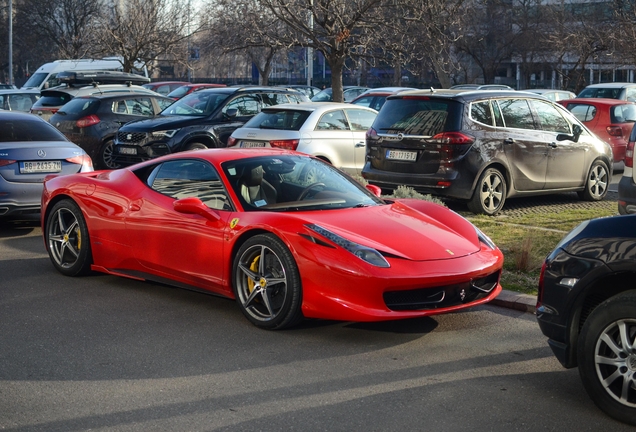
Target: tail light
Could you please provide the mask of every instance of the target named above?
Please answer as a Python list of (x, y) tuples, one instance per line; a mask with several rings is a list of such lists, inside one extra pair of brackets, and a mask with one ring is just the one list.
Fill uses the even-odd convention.
[(297, 139), (291, 139), (293, 140), (281, 140), (269, 141), (270, 146), (274, 148), (278, 148), (290, 150), (296, 150), (300, 141)]
[(76, 126), (79, 128), (83, 128), (92, 126), (98, 124), (100, 121), (99, 117), (95, 115), (90, 115), (85, 117), (84, 117), (76, 121)]
[(237, 141), (237, 139), (231, 136), (228, 139), (227, 143), (227, 147), (230, 147), (235, 145)]
[(69, 162), (83, 166), (82, 167), (79, 172), (87, 172), (94, 171), (93, 164), (91, 159), (85, 152), (84, 154), (65, 159)]
[(626, 167), (633, 167), (634, 146), (635, 145), (634, 141), (630, 141), (627, 145), (626, 150), (624, 161), (625, 168)]
[(447, 164), (452, 160), (456, 158), (465, 152), (467, 148), (466, 146), (474, 144), (475, 138), (469, 135), (458, 132), (443, 132), (432, 137), (432, 141), (441, 144), (440, 153), (440, 161)]
[(366, 138), (373, 138), (377, 137), (377, 132), (375, 129), (371, 128), (369, 128), (366, 133)]
[(10, 160), (0, 159), (0, 167), (8, 165), (10, 165), (17, 162), (16, 160)]
[(622, 136), (622, 128), (619, 126), (608, 126), (606, 129), (609, 135), (611, 136), (615, 136), (619, 137)]

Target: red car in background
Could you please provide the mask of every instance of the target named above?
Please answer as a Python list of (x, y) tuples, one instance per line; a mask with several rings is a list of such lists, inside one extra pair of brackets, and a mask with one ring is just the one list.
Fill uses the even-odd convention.
[(576, 98), (567, 100), (557, 101), (570, 111), (596, 135), (611, 146), (613, 152), (614, 162), (619, 162), (624, 160), (625, 156), (625, 152), (630, 134), (636, 120), (636, 104), (632, 102), (621, 100), (601, 98)]
[(156, 92), (164, 96), (170, 93), (180, 87), (186, 85), (190, 84), (189, 82), (179, 81), (162, 81), (158, 82), (151, 82), (143, 85), (143, 87)]
[(198, 83), (196, 84), (190, 84), (184, 85), (170, 92), (167, 96), (176, 100), (177, 100), (193, 92), (208, 88), (221, 87), (226, 87), (226, 84), (216, 84)]

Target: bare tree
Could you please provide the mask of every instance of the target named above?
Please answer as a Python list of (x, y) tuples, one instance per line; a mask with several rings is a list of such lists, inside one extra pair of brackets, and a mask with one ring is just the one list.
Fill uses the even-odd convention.
[(95, 53), (94, 26), (104, 10), (104, 0), (21, 0), (17, 6), (18, 12), (17, 20), (21, 26), (25, 26), (41, 40), (47, 40), (53, 42), (57, 51), (54, 55), (55, 58), (70, 59), (89, 57)]
[(125, 71), (131, 71), (142, 66), (152, 67), (153, 63), (158, 59), (171, 59), (178, 62), (187, 63), (189, 56), (187, 45), (188, 38), (201, 30), (200, 20), (196, 20), (196, 14), (190, 8), (190, 2), (163, 0), (127, 0), (112, 3), (108, 12), (102, 16), (99, 25), (99, 42), (102, 53), (119, 56)]

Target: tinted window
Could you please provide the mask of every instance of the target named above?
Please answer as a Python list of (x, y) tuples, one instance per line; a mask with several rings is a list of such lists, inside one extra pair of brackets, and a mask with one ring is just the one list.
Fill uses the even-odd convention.
[(347, 109), (346, 112), (351, 130), (358, 131), (365, 131), (369, 129), (373, 123), (377, 115), (377, 114), (369, 111), (358, 109)]
[(547, 131), (561, 133), (571, 133), (569, 124), (557, 109), (553, 106), (543, 101), (531, 101), (539, 119), (541, 129)]
[(580, 98), (605, 98), (618, 99), (622, 90), (621, 88), (586, 88), (577, 96)]
[(37, 105), (40, 106), (47, 107), (51, 106), (55, 107), (64, 105), (72, 99), (72, 96), (67, 93), (61, 92), (47, 92), (42, 94), (41, 98), (38, 100)]
[(323, 114), (318, 123), (315, 130), (348, 130), (349, 126), (346, 118), (342, 110), (338, 110)]
[(163, 115), (183, 115), (200, 116), (209, 115), (216, 111), (228, 97), (229, 95), (225, 93), (197, 92), (198, 93), (193, 93), (175, 102), (161, 113)]
[(260, 113), (247, 122), (243, 127), (250, 128), (270, 129), (287, 130), (299, 130), (302, 126), (310, 114), (310, 111), (292, 110), (276, 110), (268, 109)]
[(593, 105), (583, 104), (574, 104), (572, 103), (567, 105), (567, 109), (581, 122), (587, 122), (592, 120), (596, 116), (597, 110)]
[(53, 126), (37, 117), (34, 116), (33, 120), (21, 118), (14, 120), (0, 120), (0, 142), (12, 142), (49, 141), (67, 141), (67, 139), (56, 129)]
[(502, 111), (505, 127), (509, 128), (530, 129), (535, 129), (535, 127), (531, 111), (527, 100), (523, 99), (506, 99), (502, 100), (499, 100), (499, 104)]
[(428, 136), (433, 136), (441, 132), (459, 130), (461, 111), (461, 104), (457, 101), (441, 99), (431, 99), (427, 97), (419, 98), (410, 97), (406, 98), (388, 99), (373, 124), (375, 130), (382, 133), (397, 133), (402, 132), (406, 134)]
[(622, 123), (630, 121), (634, 121), (636, 118), (636, 105), (627, 104), (625, 105), (619, 105), (611, 107), (610, 112), (610, 119), (611, 123)]
[(63, 113), (75, 115), (84, 114), (89, 114), (94, 113), (97, 108), (100, 104), (98, 100), (94, 99), (84, 98), (75, 98), (63, 106), (58, 112)]
[(260, 99), (255, 95), (246, 95), (244, 96), (240, 96), (235, 99), (231, 101), (224, 107), (222, 112), (226, 113), (228, 109), (238, 109), (238, 117), (245, 116), (251, 116), (256, 115), (260, 111), (261, 103)]
[(472, 119), (478, 122), (488, 125), (493, 125), (493, 121), (492, 114), (489, 101), (483, 101), (471, 104), (470, 114)]
[(164, 163), (156, 167), (147, 179), (147, 184), (153, 189), (162, 194), (178, 199), (193, 197), (199, 198), (208, 207), (219, 210), (232, 210), (227, 195), (218, 175), (212, 166), (206, 162), (194, 160), (177, 160)]

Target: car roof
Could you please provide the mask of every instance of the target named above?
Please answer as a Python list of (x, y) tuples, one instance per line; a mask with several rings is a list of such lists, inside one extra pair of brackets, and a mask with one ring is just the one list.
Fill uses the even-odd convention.
[(598, 105), (606, 105), (610, 106), (621, 105), (634, 105), (634, 102), (624, 100), (607, 98), (574, 98), (566, 100), (559, 102), (570, 104), (579, 103), (583, 104)]
[(532, 97), (543, 100), (547, 100), (542, 96), (532, 93), (522, 92), (514, 90), (501, 90), (497, 89), (489, 90), (461, 89), (434, 89), (432, 88), (428, 90), (420, 90), (399, 92), (388, 96), (389, 99), (403, 98), (407, 96), (422, 96), (462, 99), (470, 100), (482, 98), (502, 97), (506, 96), (511, 97), (518, 97), (522, 95), (526, 97)]
[(588, 85), (586, 88), (617, 88), (632, 87), (636, 87), (636, 83), (620, 82), (615, 82), (611, 83), (609, 82), (607, 83), (600, 83)]
[(174, 99), (165, 96), (157, 93), (153, 94), (152, 93), (138, 92), (113, 91), (111, 92), (99, 93), (95, 93), (83, 95), (79, 95), (75, 98), (89, 99), (87, 98), (101, 99), (135, 97), (142, 95), (145, 97), (150, 97), (168, 100), (174, 102)]
[(361, 109), (376, 113), (376, 110), (366, 107), (362, 107), (358, 105), (354, 105), (349, 103), (331, 102), (301, 102), (299, 103), (288, 103), (275, 105), (264, 108), (263, 111), (272, 110), (292, 110), (315, 111), (323, 110), (324, 111), (340, 108), (345, 109)]
[(160, 94), (138, 85), (114, 84), (105, 84), (103, 85), (91, 85), (80, 87), (73, 87), (59, 86), (50, 88), (42, 91), (41, 94), (44, 95), (48, 92), (64, 92), (75, 96), (93, 94), (107, 92), (112, 92), (120, 88), (124, 92), (129, 92), (133, 90), (140, 93), (157, 95)]
[(358, 97), (363, 96), (367, 96), (371, 94), (389, 94), (397, 92), (413, 90), (420, 90), (412, 87), (382, 87), (380, 88), (373, 88), (369, 89), (358, 96)]
[(0, 89), (0, 95), (9, 94), (35, 94), (39, 95), (40, 91), (38, 90), (26, 89), (27, 90), (17, 89)]

